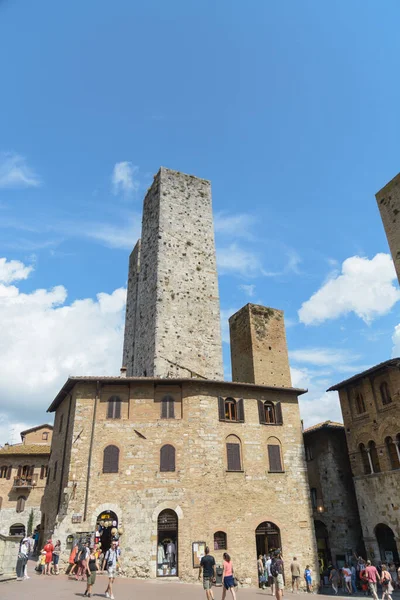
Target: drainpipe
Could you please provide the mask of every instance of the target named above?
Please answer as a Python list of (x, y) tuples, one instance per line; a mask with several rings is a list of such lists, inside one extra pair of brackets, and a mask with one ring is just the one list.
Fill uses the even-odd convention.
[(90, 481), (92, 452), (93, 446), (95, 426), (98, 400), (100, 393), (100, 383), (98, 380), (96, 383), (96, 391), (93, 415), (91, 434), (89, 450), (88, 464), (87, 473), (87, 481), (85, 495), (85, 499), (83, 520), (86, 521), (87, 517), (87, 513), (89, 492)]

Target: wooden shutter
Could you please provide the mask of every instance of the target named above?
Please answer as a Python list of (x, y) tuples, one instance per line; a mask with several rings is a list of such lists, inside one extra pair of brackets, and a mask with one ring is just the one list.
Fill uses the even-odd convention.
[(161, 418), (168, 418), (168, 402), (167, 398), (163, 398), (162, 400), (161, 411)]
[(19, 479), (22, 475), (22, 466), (20, 465), (18, 467), (17, 476)]
[(113, 417), (113, 399), (109, 399), (108, 401), (107, 418), (112, 419)]
[(119, 449), (115, 446), (111, 445), (104, 448), (103, 459), (103, 473), (118, 473), (119, 467)]
[(240, 444), (236, 443), (227, 443), (227, 471), (241, 471), (240, 450)]
[(7, 472), (6, 479), (11, 479), (12, 470), (12, 466), (8, 466)]
[(40, 471), (40, 479), (44, 479), (45, 471), (45, 467), (46, 466), (42, 465)]
[(160, 471), (163, 472), (175, 471), (175, 449), (172, 445), (168, 444), (163, 446), (160, 450)]
[(32, 465), (29, 470), (29, 476), (32, 477), (33, 477), (34, 473), (34, 469), (35, 469), (34, 465)]
[(171, 397), (169, 397), (168, 404), (168, 418), (172, 418), (171, 419), (175, 418), (174, 409), (174, 399)]
[(114, 418), (116, 419), (120, 419), (121, 417), (121, 401), (119, 398), (115, 398), (114, 401)]
[(283, 424), (283, 420), (282, 411), (281, 402), (277, 402), (275, 405), (275, 410), (276, 424)]
[(266, 423), (265, 412), (264, 403), (262, 400), (258, 400), (258, 406), (259, 420), (260, 424), (264, 424)]
[(279, 445), (268, 445), (269, 467), (269, 472), (282, 472), (282, 467), (280, 447)]
[(243, 399), (239, 399), (237, 402), (237, 421), (239, 422), (243, 422), (245, 421), (244, 412), (244, 403)]
[(225, 402), (223, 397), (219, 397), (218, 400), (218, 404), (219, 420), (221, 421), (225, 421)]

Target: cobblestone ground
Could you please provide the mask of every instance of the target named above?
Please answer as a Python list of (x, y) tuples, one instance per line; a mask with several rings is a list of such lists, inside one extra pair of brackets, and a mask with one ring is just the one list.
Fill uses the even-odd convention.
[[(85, 583), (69, 579), (64, 575), (47, 577), (35, 575), (31, 571), (32, 577), (28, 580), (20, 582), (15, 581), (0, 583), (0, 600), (72, 600), (84, 597)], [(158, 580), (154, 581), (145, 581), (120, 578), (116, 578), (114, 594), (116, 600), (181, 600), (189, 598), (193, 600), (205, 600), (205, 593), (202, 588), (201, 584), (187, 584), (176, 582)], [(273, 599), (270, 592), (252, 588), (252, 589), (238, 589), (237, 600), (262, 600), (262, 596), (267, 600)], [(98, 575), (92, 598), (105, 598), (104, 592), (107, 585), (107, 578), (103, 575)], [(304, 600), (311, 595), (301, 592), (298, 596), (286, 591), (284, 595), (285, 600)], [(222, 594), (222, 588), (213, 588), (215, 600), (221, 600)], [(396, 592), (393, 600), (400, 600), (400, 592)], [(363, 594), (358, 594), (359, 598), (364, 598)], [(226, 600), (231, 600), (230, 593)], [(346, 598), (346, 596), (339, 596), (336, 598)]]

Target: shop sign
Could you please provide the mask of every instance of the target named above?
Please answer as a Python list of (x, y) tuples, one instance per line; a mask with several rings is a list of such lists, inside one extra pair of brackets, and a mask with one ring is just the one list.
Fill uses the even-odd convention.
[(82, 521), (82, 514), (76, 513), (75, 512), (72, 516), (72, 523), (81, 523)]

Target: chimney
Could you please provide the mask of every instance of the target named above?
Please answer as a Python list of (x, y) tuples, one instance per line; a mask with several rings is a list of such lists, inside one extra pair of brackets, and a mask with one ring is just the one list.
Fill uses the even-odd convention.
[(120, 370), (120, 377), (126, 377), (127, 368), (124, 366), (122, 366)]

